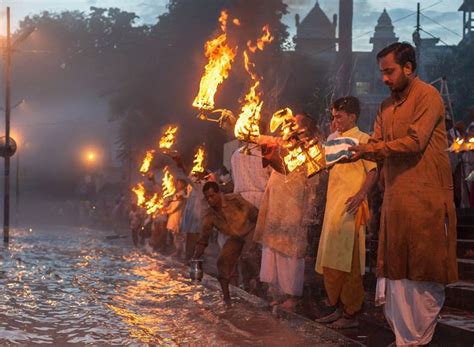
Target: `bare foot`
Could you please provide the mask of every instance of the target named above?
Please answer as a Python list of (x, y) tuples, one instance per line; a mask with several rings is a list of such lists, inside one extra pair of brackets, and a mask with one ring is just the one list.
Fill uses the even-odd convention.
[(341, 318), (343, 313), (341, 308), (336, 308), (336, 310), (330, 314), (319, 318), (314, 320), (316, 321), (314, 322), (326, 324), (335, 322)]
[(341, 317), (336, 321), (331, 324), (328, 325), (329, 328), (338, 329), (345, 329), (354, 328), (358, 327), (359, 324), (357, 320), (353, 318)]
[(297, 303), (295, 299), (293, 298), (288, 298), (288, 299), (278, 306), (281, 308), (288, 311), (294, 311), (296, 307)]

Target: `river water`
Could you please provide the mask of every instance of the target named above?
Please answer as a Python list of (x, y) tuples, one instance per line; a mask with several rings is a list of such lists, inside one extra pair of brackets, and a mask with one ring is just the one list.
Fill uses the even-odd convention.
[(55, 227), (56, 228), (13, 231), (9, 248), (1, 251), (0, 288), (0, 345), (10, 344), (37, 345), (51, 344), (56, 346), (75, 344), (113, 345), (226, 346), (305, 346), (338, 341), (322, 335), (320, 331), (290, 326), (289, 322), (275, 318), (270, 312), (255, 307), (238, 298), (232, 309), (226, 309), (222, 303), (220, 292), (210, 287), (191, 283), (183, 269), (173, 267), (167, 259), (132, 247), (129, 237), (118, 238), (110, 232), (83, 228)]

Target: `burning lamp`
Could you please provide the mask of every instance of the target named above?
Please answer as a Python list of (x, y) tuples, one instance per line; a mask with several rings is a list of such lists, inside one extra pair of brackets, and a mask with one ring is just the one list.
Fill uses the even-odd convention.
[(474, 136), (468, 136), (464, 138), (456, 138), (453, 143), (447, 151), (457, 153), (469, 151), (474, 151)]
[(299, 128), (298, 124), (296, 122), (291, 109), (287, 108), (274, 113), (270, 123), (270, 130), (274, 132), (281, 127), (281, 136), (285, 143), (285, 146), (288, 151), (288, 154), (284, 156), (284, 162), (289, 172), (291, 172), (302, 166), (306, 166), (307, 177), (311, 177), (326, 166), (325, 161), (324, 150), (323, 148), (317, 139), (309, 139), (304, 136), (306, 129)]

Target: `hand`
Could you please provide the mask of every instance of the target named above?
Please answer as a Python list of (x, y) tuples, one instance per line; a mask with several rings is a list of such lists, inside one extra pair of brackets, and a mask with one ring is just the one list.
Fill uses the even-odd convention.
[(197, 260), (195, 259), (200, 259), (203, 253), (204, 253), (205, 247), (199, 244), (195, 246), (195, 250), (192, 259)]
[(346, 202), (346, 208), (347, 212), (351, 214), (355, 214), (362, 203), (365, 199), (366, 195), (360, 192), (358, 193), (352, 197), (349, 198)]
[(358, 144), (360, 145), (353, 146), (349, 148), (349, 151), (353, 152), (351, 159), (352, 160), (356, 160), (361, 158), (364, 154), (369, 152), (369, 145), (367, 144)]

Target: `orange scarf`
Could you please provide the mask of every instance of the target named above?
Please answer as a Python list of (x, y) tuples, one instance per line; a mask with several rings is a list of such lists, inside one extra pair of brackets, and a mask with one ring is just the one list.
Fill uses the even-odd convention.
[(370, 213), (367, 200), (364, 200), (358, 209), (355, 216), (355, 231), (357, 235), (362, 225), (367, 226), (368, 222), (370, 218)]

